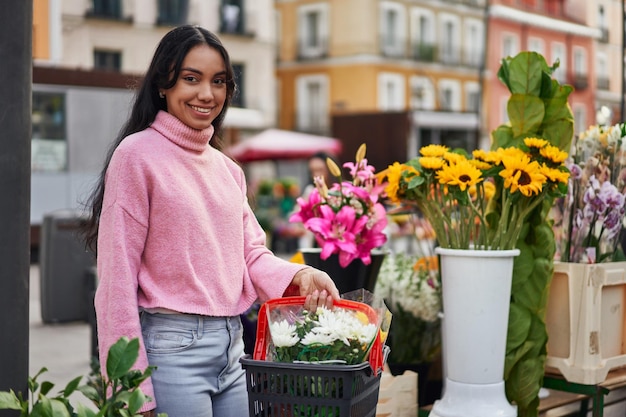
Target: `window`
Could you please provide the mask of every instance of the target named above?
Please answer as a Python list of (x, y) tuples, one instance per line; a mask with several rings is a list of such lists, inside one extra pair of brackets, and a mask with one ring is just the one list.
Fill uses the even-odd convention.
[(381, 73), (378, 77), (378, 106), (379, 110), (383, 111), (404, 110), (406, 106), (405, 101), (405, 79), (402, 74), (390, 73)]
[(65, 104), (65, 94), (56, 92), (42, 92), (34, 91), (32, 105), (32, 139), (31, 162), (33, 171), (48, 171), (55, 172), (67, 170), (67, 143), (66, 139)]
[(580, 104), (576, 104), (571, 107), (573, 107), (572, 111), (574, 118), (574, 122), (575, 136), (585, 131), (588, 127), (587, 123), (587, 114), (585, 105)]
[(544, 55), (545, 51), (545, 44), (544, 40), (540, 38), (530, 37), (528, 41), (528, 50), (536, 52), (542, 55)]
[(122, 17), (122, 9), (121, 0), (93, 0), (93, 16), (112, 18), (119, 19)]
[(450, 15), (443, 15), (441, 18), (441, 28), (440, 60), (446, 64), (455, 64), (459, 63), (460, 41), (460, 34), (458, 17)]
[(410, 79), (410, 108), (413, 110), (435, 110), (435, 97), (433, 84), (428, 77), (412, 76)]
[(112, 71), (121, 71), (121, 53), (116, 51), (94, 50), (94, 68), (96, 69)]
[(405, 9), (401, 4), (384, 0), (381, 4), (381, 51), (385, 56), (394, 57), (403, 57), (405, 53), (406, 33), (405, 24), (406, 14)]
[(232, 63), (235, 81), (237, 86), (237, 90), (234, 95), (231, 102), (231, 106), (236, 107), (245, 108), (245, 68), (244, 64)]
[(560, 43), (552, 43), (551, 48), (552, 61), (555, 62), (559, 59), (559, 66), (553, 75), (560, 83), (564, 83), (566, 79), (567, 71), (567, 58), (564, 44)]
[(606, 54), (602, 53), (598, 53), (596, 58), (597, 80), (597, 88), (604, 90), (609, 90), (610, 86), (608, 71), (607, 58)]
[(177, 25), (186, 23), (188, 14), (188, 0), (158, 0), (158, 23), (166, 25)]
[(310, 75), (297, 78), (297, 126), (299, 130), (313, 132), (321, 133), (326, 131), (328, 127), (328, 80), (326, 76), (322, 75)]
[(574, 74), (577, 76), (587, 76), (587, 66), (586, 51), (585, 49), (576, 47), (573, 54)]
[(483, 34), (483, 25), (480, 21), (472, 19), (466, 19), (466, 31), (464, 43), (465, 45), (465, 63), (470, 66), (475, 67), (479, 67), (482, 63), (483, 47), (484, 43)]
[(439, 104), (440, 110), (445, 111), (461, 111), (460, 83), (456, 80), (448, 80), (444, 79), (439, 81)]
[(478, 83), (473, 82), (465, 83), (465, 111), (469, 112), (478, 113), (480, 110), (480, 88)]
[(512, 34), (504, 34), (502, 42), (502, 57), (512, 57), (516, 56), (519, 52), (519, 40), (517, 36)]
[(435, 55), (435, 31), (434, 16), (432, 12), (428, 10), (416, 8), (412, 8), (411, 11), (411, 53), (413, 58), (417, 60), (429, 62), (434, 61)]
[(299, 58), (319, 58), (324, 56), (327, 52), (326, 48), (328, 32), (328, 4), (310, 4), (305, 6), (300, 7), (298, 16), (299, 22)]

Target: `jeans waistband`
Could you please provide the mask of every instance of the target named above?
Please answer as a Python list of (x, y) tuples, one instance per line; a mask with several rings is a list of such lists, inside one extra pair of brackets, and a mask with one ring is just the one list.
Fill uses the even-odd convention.
[(141, 319), (142, 323), (146, 323), (152, 326), (174, 327), (180, 329), (195, 331), (200, 335), (206, 331), (223, 329), (232, 330), (239, 330), (242, 326), (240, 316), (225, 317), (221, 317), (187, 314), (170, 314), (156, 313), (152, 314), (144, 311), (141, 311)]

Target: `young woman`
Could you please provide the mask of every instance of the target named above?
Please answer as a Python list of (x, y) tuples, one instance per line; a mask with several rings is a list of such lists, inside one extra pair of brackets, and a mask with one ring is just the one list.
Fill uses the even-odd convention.
[(248, 414), (245, 375), (238, 361), (243, 354), (242, 328), (239, 316), (256, 301), (282, 296), (289, 285), (299, 286), (299, 294), (308, 296), (309, 305), (329, 305), (340, 296), (330, 277), (325, 273), (303, 265), (289, 263), (273, 255), (265, 246), (265, 234), (257, 222), (246, 200), (246, 182), (241, 168), (218, 150), (214, 133), (219, 130), (236, 87), (228, 53), (215, 35), (196, 25), (174, 28), (160, 42), (133, 104), (130, 117), (110, 151), (98, 184), (91, 198), (91, 217), (85, 229), (86, 243), (96, 251), (99, 283), (95, 300), (101, 363), (105, 363), (109, 348), (120, 336), (139, 337), (141, 346), (137, 367), (143, 369), (149, 365), (157, 366), (151, 378), (142, 385), (142, 390), (153, 399), (141, 409), (146, 417), (163, 411), (171, 417), (240, 417)]

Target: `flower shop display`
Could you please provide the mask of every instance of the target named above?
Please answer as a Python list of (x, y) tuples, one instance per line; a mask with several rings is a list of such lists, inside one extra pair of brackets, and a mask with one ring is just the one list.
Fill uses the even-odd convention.
[(561, 261), (581, 263), (611, 262), (616, 260), (622, 223), (625, 214), (626, 166), (626, 125), (622, 123), (612, 126), (592, 126), (586, 131), (580, 134), (575, 143), (572, 156), (568, 162), (571, 175), (568, 192), (562, 203), (562, 212), (559, 217), (559, 224), (555, 226), (559, 235), (558, 257)]
[[(360, 288), (365, 288), (373, 292), (373, 284), (385, 253), (378, 250), (387, 240), (384, 230), (387, 224), (386, 210), (379, 200), (384, 188), (375, 174), (375, 168), (368, 164), (366, 157), (366, 145), (362, 143), (356, 154), (355, 162), (345, 162), (342, 167), (349, 169), (351, 180), (344, 180), (341, 170), (333, 160), (328, 157), (327, 162), (330, 173), (339, 180), (329, 187), (321, 176), (314, 179), (316, 188), (307, 197), (297, 199), (298, 210), (290, 216), (290, 222), (301, 222), (307, 230), (312, 232), (319, 247), (317, 251), (302, 250), (306, 263), (326, 271), (337, 284), (341, 293)], [(355, 275), (363, 277), (360, 283), (354, 280)], [(337, 263), (342, 270), (337, 271)]]
[(626, 365), (626, 356), (621, 349), (625, 341), (622, 330), (626, 322), (626, 304), (622, 296), (626, 288), (626, 264), (620, 245), (620, 235), (623, 225), (624, 211), (625, 161), (624, 157), (626, 126), (621, 123), (611, 126), (591, 126), (576, 139), (569, 162), (572, 174), (567, 196), (553, 209), (558, 246), (552, 288), (548, 299), (546, 323), (549, 336), (546, 365), (549, 369), (559, 371), (568, 381), (586, 384), (600, 383), (606, 379), (609, 371)]
[(240, 360), (246, 371), (251, 415), (296, 415), (304, 417), (323, 416), (375, 416), (382, 369), (384, 363), (383, 346), (390, 322), (390, 314), (382, 302), (370, 293), (364, 292), (352, 294), (365, 302), (341, 299), (335, 302), (332, 309), (321, 307), (314, 312), (304, 309), (305, 297), (291, 297), (269, 300), (260, 308), (254, 359), (246, 358)]
[(390, 254), (383, 263), (374, 293), (384, 298), (392, 313), (394, 320), (389, 332), (388, 343), (391, 348), (388, 363), (392, 375), (400, 375), (407, 370), (417, 372), (418, 380), (418, 403), (422, 406), (430, 404), (441, 396), (441, 386), (433, 381), (428, 382), (428, 376), (432, 363), (440, 358), (441, 348), (441, 321), (440, 314), (442, 310), (441, 291), (437, 259), (435, 256), (426, 256), (420, 253), (412, 254), (400, 252)]
[[(549, 68), (541, 55), (530, 51), (503, 60), (498, 76), (512, 93), (508, 104), (509, 122), (492, 133), (492, 151), (474, 150), (472, 157), (439, 145), (431, 145), (421, 148), (419, 156), (405, 163), (395, 163), (380, 175), (388, 179), (387, 196), (392, 202), (413, 206), (427, 218), (435, 230), (439, 247), (435, 250), (441, 257), (443, 308), (444, 365), (447, 377), (444, 397), (434, 404), (431, 416), (491, 416), (536, 415), (545, 359), (545, 329), (542, 316), (545, 312), (545, 297), (551, 275), (552, 259), (543, 257), (555, 246), (545, 214), (555, 198), (565, 194), (569, 173), (564, 163), (573, 126), (567, 100), (571, 87), (561, 85), (550, 76), (558, 64)], [(494, 269), (488, 262), (502, 266), (504, 272), (492, 281), (486, 279), (486, 274)], [(523, 285), (535, 286), (518, 292), (520, 272), (524, 277)], [(470, 412), (461, 405), (470, 397), (475, 406)], [(500, 306), (498, 311), (475, 308), (486, 304)], [(532, 291), (540, 291), (535, 301), (525, 298)], [(534, 313), (538, 316), (538, 331), (531, 327)], [(477, 361), (485, 366), (480, 369), (466, 366)], [(544, 302), (544, 308), (532, 309), (533, 304)], [(474, 257), (478, 261), (474, 268), (468, 264)], [(465, 325), (471, 325), (473, 330), (464, 331)], [(519, 301), (529, 303), (520, 308)], [(486, 334), (483, 329), (495, 332)], [(515, 409), (508, 401), (515, 402)]]

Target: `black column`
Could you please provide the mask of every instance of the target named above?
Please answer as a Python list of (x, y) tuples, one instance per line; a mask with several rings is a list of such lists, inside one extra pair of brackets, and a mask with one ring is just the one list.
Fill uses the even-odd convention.
[[(32, 24), (33, 2), (29, 0), (4, 0), (0, 14), (0, 391), (11, 389), (26, 394), (28, 377), (29, 333), (30, 206), (30, 184), (32, 56)], [(17, 411), (0, 411), (0, 417), (17, 416)]]

